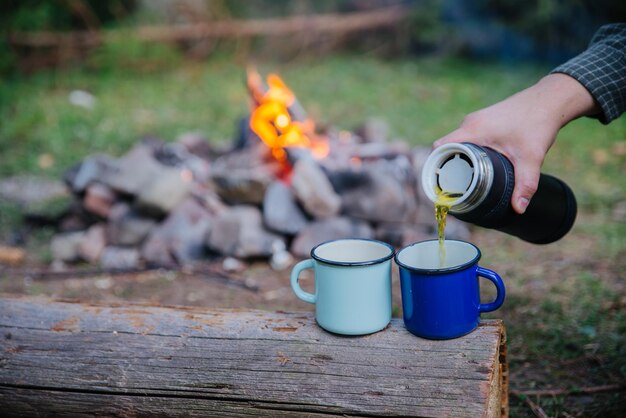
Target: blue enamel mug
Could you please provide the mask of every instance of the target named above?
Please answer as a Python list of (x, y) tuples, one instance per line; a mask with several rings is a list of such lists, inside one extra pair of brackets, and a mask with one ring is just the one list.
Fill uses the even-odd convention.
[[(392, 310), (391, 293), (391, 261), (395, 251), (390, 245), (380, 241), (354, 238), (356, 239), (341, 239), (322, 243), (311, 250), (311, 259), (302, 260), (293, 267), (291, 274), (291, 286), (296, 296), (303, 301), (315, 304), (316, 320), (319, 326), (330, 332), (347, 335), (361, 335), (373, 333), (381, 330), (389, 324)], [(315, 278), (315, 293), (306, 292), (300, 287), (299, 276), (304, 269), (313, 269)]]
[[(465, 241), (445, 240), (445, 261), (440, 265), (439, 240), (433, 240), (415, 243), (401, 249), (394, 258), (399, 268), (404, 322), (407, 329), (415, 335), (430, 339), (449, 339), (459, 337), (471, 332), (478, 326), (481, 313), (497, 310), (503, 303), (505, 296), (505, 286), (497, 272), (478, 266), (478, 262), (482, 252), (474, 245)], [(498, 291), (494, 302), (480, 304), (479, 276), (485, 278), (493, 283)]]

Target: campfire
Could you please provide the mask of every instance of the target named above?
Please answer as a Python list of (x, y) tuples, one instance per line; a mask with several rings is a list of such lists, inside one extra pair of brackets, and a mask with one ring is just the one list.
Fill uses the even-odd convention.
[[(309, 117), (293, 92), (279, 76), (271, 74), (264, 80), (256, 70), (248, 69), (247, 83), (250, 99), (250, 114), (243, 119), (232, 146), (226, 150), (215, 147), (200, 133), (187, 133), (170, 144), (154, 138), (144, 138), (123, 156), (97, 155), (89, 156), (66, 172), (65, 181), (73, 194), (75, 202), (59, 222), (59, 232), (51, 242), (53, 257), (60, 262), (88, 261), (108, 269), (127, 269), (149, 266), (171, 267), (210, 257), (268, 260), (275, 269), (287, 268), (294, 258), (308, 257), (311, 248), (321, 242), (344, 237), (376, 238), (398, 246), (436, 235), (432, 203), (420, 192), (418, 175), (430, 149), (412, 148), (402, 141), (389, 141), (386, 123), (372, 118), (353, 131), (322, 127)], [(445, 234), (451, 237), (466, 238), (469, 233), (465, 224), (451, 219)]]
[(273, 156), (279, 161), (286, 161), (286, 154), (285, 149), (298, 147), (308, 149), (316, 159), (322, 159), (328, 155), (328, 142), (325, 137), (316, 134), (314, 121), (308, 117), (292, 92), (276, 74), (270, 74), (267, 78), (267, 83), (263, 83), (262, 79), (256, 70), (248, 69), (248, 87), (251, 99), (250, 128), (266, 145), (271, 151)]

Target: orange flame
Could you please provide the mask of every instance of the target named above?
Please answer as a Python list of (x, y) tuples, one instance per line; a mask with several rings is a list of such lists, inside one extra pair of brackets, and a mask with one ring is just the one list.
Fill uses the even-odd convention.
[(248, 87), (251, 93), (254, 104), (250, 119), (250, 127), (270, 149), (273, 156), (280, 161), (286, 161), (285, 147), (302, 147), (309, 148), (314, 157), (320, 159), (325, 157), (330, 150), (326, 140), (315, 135), (315, 124), (311, 119), (303, 115), (298, 115), (291, 109), (299, 106), (293, 93), (286, 85), (279, 76), (270, 73), (267, 78), (267, 86), (264, 85), (260, 76), (255, 70), (248, 69)]

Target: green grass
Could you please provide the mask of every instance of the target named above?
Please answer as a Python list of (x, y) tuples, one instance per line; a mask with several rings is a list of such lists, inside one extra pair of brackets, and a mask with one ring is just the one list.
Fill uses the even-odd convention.
[[(528, 363), (534, 374), (512, 379), (512, 384), (522, 388), (601, 383), (608, 368), (618, 378), (626, 378), (626, 316), (624, 312), (624, 272), (626, 268), (626, 222), (614, 213), (617, 206), (626, 202), (626, 156), (618, 150), (626, 138), (626, 117), (604, 126), (592, 119), (579, 119), (563, 129), (543, 169), (564, 179), (573, 189), (580, 203), (580, 217), (571, 234), (559, 243), (539, 248), (493, 231), (477, 231), (475, 239), (483, 250), (483, 264), (500, 272), (508, 285), (506, 305), (490, 317), (503, 317), (508, 328), (512, 372), (523, 371)], [(155, 135), (169, 142), (188, 130), (202, 131), (214, 143), (225, 143), (233, 139), (237, 120), (247, 113), (248, 96), (244, 85), (245, 66), (223, 56), (204, 63), (188, 63), (166, 50), (161, 56), (129, 46), (123, 65), (116, 65), (120, 51), (103, 51), (81, 69), (47, 72), (0, 83), (0, 177), (24, 173), (57, 177), (87, 155), (99, 152), (121, 155), (143, 135)], [(445, 59), (382, 60), (370, 57), (343, 55), (281, 63), (264, 62), (257, 65), (262, 74), (277, 72), (294, 91), (305, 109), (320, 123), (350, 130), (370, 117), (380, 117), (389, 123), (393, 136), (414, 145), (427, 145), (457, 127), (465, 114), (496, 102), (538, 80), (549, 68), (520, 65), (510, 66)], [(543, 398), (536, 401), (551, 415), (588, 409), (570, 404), (571, 398)], [(596, 357), (602, 360), (596, 370), (590, 367), (583, 379), (568, 376), (567, 359), (580, 359), (584, 363)], [(87, 90), (97, 98), (97, 105), (91, 110), (75, 107), (68, 102), (68, 94), (75, 89)], [(0, 233), (20, 220), (19, 210), (0, 202)], [(520, 400), (512, 399), (514, 416), (528, 416), (528, 410)], [(55, 163), (47, 169), (38, 162), (47, 153)]]
[[(22, 172), (42, 173), (37, 161), (41, 154), (50, 154), (56, 161), (49, 174), (56, 175), (89, 153), (100, 152), (121, 154), (142, 135), (155, 135), (170, 141), (186, 130), (201, 130), (213, 141), (228, 141), (233, 137), (237, 119), (247, 113), (248, 99), (244, 83), (245, 67), (227, 59), (217, 59), (206, 64), (163, 65), (164, 70), (123, 71), (110, 65), (98, 70), (88, 69), (44, 73), (0, 84), (0, 176)], [(389, 123), (395, 136), (414, 144), (427, 144), (457, 126), (465, 113), (482, 107), (531, 83), (542, 71), (530, 68), (518, 69), (512, 74), (509, 68), (449, 60), (410, 60), (385, 62), (371, 58), (343, 56), (283, 64), (260, 64), (261, 73), (278, 72), (296, 93), (305, 109), (320, 122), (349, 130), (370, 117), (381, 117)], [(70, 105), (68, 94), (75, 89), (87, 90), (97, 98), (97, 105), (91, 110)]]

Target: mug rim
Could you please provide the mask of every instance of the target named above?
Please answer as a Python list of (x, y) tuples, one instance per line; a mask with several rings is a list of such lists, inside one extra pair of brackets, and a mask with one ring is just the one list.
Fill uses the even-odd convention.
[(432, 242), (438, 242), (438, 239), (431, 239), (429, 240), (419, 241), (406, 246), (397, 251), (394, 256), (394, 260), (399, 267), (424, 275), (442, 275), (464, 270), (470, 266), (478, 263), (482, 255), (480, 249), (475, 245), (469, 242), (463, 240), (447, 239), (444, 241), (457, 242), (469, 245), (475, 249), (477, 253), (475, 257), (464, 263), (450, 267), (429, 269), (425, 269), (408, 265), (399, 261), (398, 257), (401, 252), (416, 245)]
[[(379, 264), (393, 258), (396, 254), (394, 247), (385, 242), (373, 239), (363, 238), (340, 238), (338, 239), (329, 240), (318, 244), (311, 249), (310, 254), (312, 258), (319, 262), (331, 265), (342, 266), (363, 266)], [(391, 251), (387, 256), (371, 260), (361, 261), (339, 261), (326, 259), (315, 254), (315, 251), (318, 247), (338, 241), (365, 241), (383, 245)]]

